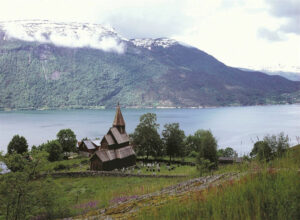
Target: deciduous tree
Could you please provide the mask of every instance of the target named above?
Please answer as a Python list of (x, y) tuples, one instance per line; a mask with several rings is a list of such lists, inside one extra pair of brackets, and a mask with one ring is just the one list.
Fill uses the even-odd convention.
[(218, 156), (221, 157), (237, 157), (238, 155), (236, 151), (232, 148), (230, 147), (228, 147), (224, 149), (219, 149), (218, 152)]
[(194, 136), (195, 142), (195, 146), (197, 146), (198, 154), (198, 161), (202, 161), (200, 159), (202, 158), (208, 160), (212, 163), (213, 163), (213, 166), (210, 166), (210, 168), (215, 167), (217, 167), (218, 162), (217, 149), (217, 142), (215, 138), (209, 130), (199, 130), (195, 132)]
[(48, 158), (49, 161), (57, 161), (61, 159), (62, 159), (62, 155), (63, 151), (61, 144), (57, 141), (59, 140), (51, 140), (53, 141), (49, 141), (43, 145), (43, 148), (49, 153)]
[(28, 151), (28, 145), (27, 141), (24, 136), (15, 135), (10, 142), (7, 148), (7, 152), (10, 154), (12, 153), (16, 153), (20, 154), (24, 153)]
[(162, 131), (163, 139), (164, 144), (166, 149), (166, 154), (170, 157), (170, 161), (173, 156), (184, 156), (184, 142), (185, 136), (184, 131), (179, 128), (179, 123), (172, 123), (168, 124), (165, 124), (164, 126), (164, 130)]
[(61, 129), (57, 134), (57, 138), (63, 150), (63, 152), (72, 152), (76, 151), (76, 145), (77, 141), (75, 133), (70, 129)]
[[(37, 178), (40, 174), (44, 165), (46, 154), (42, 151), (32, 151), (29, 159), (23, 155), (17, 154), (16, 153), (8, 154), (4, 157), (0, 155), (0, 160), (5, 162), (7, 165), (15, 167), (22, 167), (22, 169), (14, 172), (10, 172), (4, 175), (0, 175), (0, 219), (12, 219), (16, 220), (31, 219), (52, 219), (56, 217), (61, 210), (63, 213), (61, 200), (59, 192), (59, 187), (55, 185), (51, 178), (41, 179), (37, 180)], [(20, 159), (15, 160), (16, 156)]]
[(157, 119), (156, 114), (152, 113), (146, 113), (140, 117), (140, 122), (137, 126), (133, 134), (130, 135), (131, 141), (137, 153), (137, 154), (142, 156), (146, 155), (147, 159), (150, 156), (161, 156), (163, 151), (162, 142), (162, 141), (158, 132), (159, 124), (158, 125), (156, 121)]

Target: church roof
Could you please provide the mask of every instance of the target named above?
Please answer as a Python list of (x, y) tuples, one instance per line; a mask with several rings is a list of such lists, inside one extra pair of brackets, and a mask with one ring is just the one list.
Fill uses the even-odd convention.
[(119, 131), (116, 127), (112, 127), (112, 129), (111, 127), (109, 131), (103, 138), (104, 140), (105, 138), (108, 144), (109, 145), (122, 144), (128, 142), (129, 142), (129, 138), (126, 132), (122, 134)]
[(128, 135), (125, 133), (122, 135), (116, 127), (112, 127), (111, 129), (110, 127), (110, 130), (113, 136), (117, 142), (117, 144), (121, 144), (129, 141)]
[(106, 134), (104, 138), (105, 138), (108, 144), (108, 145), (112, 145), (116, 144), (113, 138), (110, 134)]
[(116, 109), (116, 112), (113, 124), (114, 127), (121, 126), (125, 126), (125, 122), (121, 112), (119, 104), (118, 105)]
[(103, 162), (105, 162), (117, 159), (122, 159), (136, 154), (131, 146), (127, 146), (119, 149), (113, 150), (102, 149), (95, 152), (95, 155)]
[(83, 141), (83, 142), (87, 148), (87, 149), (91, 150), (96, 148), (94, 144), (93, 145), (92, 141), (88, 140), (87, 140)]

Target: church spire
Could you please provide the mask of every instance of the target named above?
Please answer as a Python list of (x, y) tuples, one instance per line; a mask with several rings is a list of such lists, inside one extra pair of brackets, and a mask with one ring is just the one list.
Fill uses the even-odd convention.
[(121, 111), (119, 103), (118, 104), (116, 110), (115, 119), (114, 117), (113, 127), (115, 127), (121, 132), (119, 133), (124, 133), (125, 129), (125, 122), (123, 117)]

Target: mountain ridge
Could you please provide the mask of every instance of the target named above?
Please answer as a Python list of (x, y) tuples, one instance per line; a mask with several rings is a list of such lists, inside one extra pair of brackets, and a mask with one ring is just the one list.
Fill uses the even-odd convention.
[[(48, 33), (49, 39), (45, 41), (44, 31), (38, 28), (37, 34), (31, 33), (32, 38), (27, 41), (9, 36), (5, 30), (0, 31), (0, 109), (11, 109), (30, 108), (34, 109), (49, 108), (65, 108), (112, 107), (118, 102), (127, 107), (190, 107), (244, 105), (279, 104), (299, 102), (300, 83), (290, 81), (281, 77), (267, 75), (260, 72), (242, 71), (236, 68), (227, 66), (212, 56), (194, 47), (188, 47), (174, 40), (166, 38), (148, 39), (124, 39), (111, 29), (104, 30), (104, 36), (98, 31), (98, 35), (92, 36), (93, 44), (86, 38), (84, 42), (79, 38), (67, 36), (89, 36), (93, 34), (86, 24), (77, 24), (75, 30), (71, 24), (58, 34), (64, 37), (58, 38), (52, 33)], [(56, 45), (50, 40), (63, 39), (66, 45)], [(76, 39), (81, 43), (79, 47), (75, 47)], [(34, 40), (41, 36), (43, 41)], [(64, 24), (57, 24), (61, 29)], [(92, 34), (81, 34), (87, 31)]]

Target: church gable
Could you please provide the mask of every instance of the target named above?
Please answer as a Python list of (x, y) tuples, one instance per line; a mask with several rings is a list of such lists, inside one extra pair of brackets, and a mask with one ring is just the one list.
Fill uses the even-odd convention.
[(110, 132), (111, 132), (114, 139), (116, 140), (117, 144), (122, 144), (130, 141), (129, 140), (129, 139), (127, 134), (125, 133), (121, 134), (117, 128), (116, 127), (112, 127), (110, 130)]

